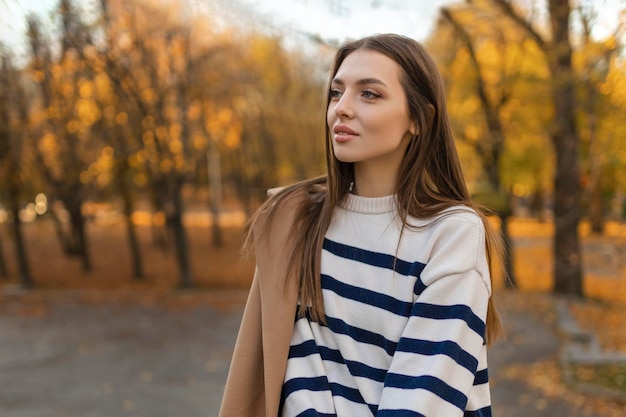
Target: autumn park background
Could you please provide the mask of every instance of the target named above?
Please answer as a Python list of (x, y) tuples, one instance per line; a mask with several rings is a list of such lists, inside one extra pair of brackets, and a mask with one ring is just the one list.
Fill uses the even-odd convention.
[[(39, 15), (26, 15), (25, 51), (17, 53), (10, 42), (0, 40), (0, 315), (45, 318), (52, 308), (50, 299), (65, 293), (84, 301), (86, 310), (95, 302), (163, 302), (194, 306), (207, 302), (220, 304), (219, 295), (249, 288), (255, 260), (240, 258), (244, 222), (266, 197), (266, 189), (323, 174), (324, 95), (330, 62), (339, 42), (292, 29), (283, 32), (242, 8), (219, 9), (199, 17), (175, 1), (97, 0), (86, 6), (75, 0), (60, 0), (53, 13), (54, 29), (42, 24)], [(466, 176), (474, 197), (494, 211), (492, 218), (507, 244), (506, 259), (495, 281), (501, 307), (523, 314), (543, 312), (538, 321), (557, 328), (560, 302), (580, 329), (598, 339), (600, 352), (611, 352), (613, 360), (570, 363), (551, 361), (548, 387), (560, 387), (555, 397), (571, 397), (600, 416), (619, 416), (626, 406), (626, 162), (626, 13), (622, 4), (618, 25), (599, 37), (595, 30), (604, 2), (585, 0), (506, 1), (481, 0), (452, 3), (441, 9), (426, 45), (438, 62), (447, 87), (449, 109)], [(541, 385), (541, 372), (530, 373), (528, 385)], [(335, 9), (343, 2), (328, 1)]]

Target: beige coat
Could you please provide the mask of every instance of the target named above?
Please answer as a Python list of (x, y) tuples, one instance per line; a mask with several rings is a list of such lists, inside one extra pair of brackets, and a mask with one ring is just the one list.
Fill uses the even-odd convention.
[(298, 289), (294, 279), (287, 279), (291, 283), (285, 287), (285, 279), (288, 268), (289, 244), (288, 237), (301, 196), (286, 199), (277, 210), (273, 221), (269, 227), (263, 229), (263, 233), (256, 233), (265, 220), (262, 215), (254, 230), (254, 240), (257, 266), (242, 321), (234, 351), (220, 411), (218, 417), (277, 417), (290, 344), (296, 312)]

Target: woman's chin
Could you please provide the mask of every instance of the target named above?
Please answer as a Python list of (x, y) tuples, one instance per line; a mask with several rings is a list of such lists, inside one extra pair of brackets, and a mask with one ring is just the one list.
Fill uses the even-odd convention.
[(357, 162), (360, 160), (356, 155), (352, 155), (348, 153), (340, 152), (334, 152), (335, 158), (341, 162), (346, 163), (352, 163)]

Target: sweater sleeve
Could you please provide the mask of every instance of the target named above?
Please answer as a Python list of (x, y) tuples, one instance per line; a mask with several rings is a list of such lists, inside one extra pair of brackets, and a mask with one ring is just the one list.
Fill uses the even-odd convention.
[[(489, 415), (478, 412), (466, 414), (470, 392), (486, 380), (486, 363), (485, 326), (490, 287), (484, 249), (484, 230), (479, 219), (468, 216), (443, 220), (433, 235), (430, 259), (421, 274), (416, 286), (411, 314), (393, 356), (385, 381), (377, 416), (412, 417), (431, 417), (440, 416), (453, 417)], [(490, 403), (488, 388), (483, 390), (482, 407), (488, 411)]]

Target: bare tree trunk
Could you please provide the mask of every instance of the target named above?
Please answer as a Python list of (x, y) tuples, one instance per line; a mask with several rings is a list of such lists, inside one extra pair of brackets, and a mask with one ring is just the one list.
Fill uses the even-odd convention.
[(605, 221), (605, 206), (599, 177), (594, 184), (589, 184), (590, 189), (589, 200), (588, 213), (591, 230), (592, 233), (601, 235), (604, 233)]
[(8, 272), (4, 251), (4, 250), (2, 234), (0, 231), (0, 278), (4, 278), (8, 277)]
[(83, 271), (87, 272), (91, 270), (92, 267), (88, 249), (85, 228), (85, 219), (81, 211), (81, 206), (79, 202), (75, 202), (67, 207), (69, 213), (72, 241), (72, 245), (74, 249), (74, 253), (80, 257)]
[(189, 254), (188, 249), (187, 238), (182, 220), (182, 198), (179, 186), (175, 186), (170, 199), (166, 212), (167, 222), (174, 235), (176, 257), (179, 270), (179, 284), (180, 288), (187, 288), (192, 287), (193, 283), (191, 273)]
[(132, 257), (133, 277), (138, 280), (144, 277), (142, 262), (142, 257), (140, 249), (139, 242), (137, 235), (135, 226), (132, 219), (132, 212), (129, 213), (127, 209), (125, 209), (125, 216), (127, 228), (127, 234)]
[(58, 240), (63, 252), (65, 256), (70, 256), (74, 255), (72, 246), (67, 236), (63, 229), (64, 229), (63, 223), (59, 216), (55, 211), (54, 204), (51, 204), (51, 209), (47, 212), (52, 218), (53, 223)]
[[(20, 188), (21, 184), (17, 160), (17, 153), (14, 147), (9, 147), (7, 157), (5, 161), (8, 168), (7, 189), (9, 209), (12, 213), (11, 233), (14, 240), (16, 261), (20, 281), (23, 286), (27, 288), (31, 288), (33, 283), (31, 276), (28, 261), (26, 245), (24, 243), (23, 233), (21, 220), (19, 216), (20, 206)], [(13, 138), (9, 138), (9, 142), (13, 142)]]
[[(131, 194), (126, 183), (124, 174), (118, 172), (118, 185), (122, 196), (124, 207), (124, 215), (126, 223), (127, 235), (131, 253), (133, 276), (136, 279), (142, 279), (144, 275), (143, 270), (142, 256), (140, 248), (135, 225), (132, 218), (134, 207)], [(117, 163), (126, 163), (120, 161)]]
[[(180, 276), (180, 288), (187, 288), (193, 286), (193, 282), (191, 270), (188, 239), (183, 222), (183, 200), (182, 195), (183, 187), (187, 173), (183, 170), (171, 172), (170, 183), (173, 187), (171, 196), (173, 204), (175, 208), (175, 216), (173, 219), (173, 227), (176, 240), (176, 251), (179, 262)], [(183, 49), (184, 69), (177, 74), (177, 92), (176, 99), (179, 107), (182, 111), (181, 121), (182, 125), (181, 137), (184, 144), (185, 153), (189, 153), (189, 144), (191, 136), (189, 115), (189, 104), (192, 100), (191, 93), (191, 88), (193, 81), (191, 67), (191, 39), (190, 32), (186, 29), (182, 31), (181, 45)], [(175, 61), (171, 61), (172, 68), (176, 68)]]
[(555, 148), (556, 160), (554, 213), (555, 217), (554, 258), (554, 290), (557, 293), (569, 294), (583, 296), (582, 279), (582, 263), (578, 229), (581, 217), (580, 199), (581, 195), (579, 159), (579, 140), (575, 118), (575, 77), (572, 65), (572, 53), (569, 37), (569, 26), (570, 6), (568, 0), (549, 0), (549, 7), (552, 25), (553, 43), (551, 54), (551, 63), (554, 87), (553, 91), (555, 107), (555, 128), (552, 134), (552, 140)]
[(508, 224), (510, 217), (508, 214), (500, 214), (499, 217), (501, 225), (501, 236), (503, 245), (504, 253), (503, 266), (506, 278), (505, 281), (506, 288), (517, 288), (517, 283), (514, 266), (513, 241), (509, 229)]
[(21, 220), (19, 216), (20, 206), (21, 182), (17, 159), (19, 154), (13, 146), (10, 150), (8, 162), (10, 172), (8, 180), (8, 192), (10, 209), (13, 213), (12, 226), (12, 233), (15, 246), (15, 253), (17, 266), (20, 282), (24, 288), (31, 288), (33, 284), (28, 261), (27, 250), (24, 240)]
[[(3, 166), (3, 177), (5, 178), (9, 209), (13, 214), (11, 229), (15, 247), (15, 253), (20, 282), (26, 288), (32, 287), (32, 283), (19, 214), (22, 181), (19, 161), (21, 154), (21, 140), (24, 135), (19, 126), (24, 129), (27, 124), (26, 98), (19, 82), (17, 74), (8, 57), (2, 56), (2, 63), (0, 83), (6, 85), (0, 92), (0, 122), (2, 126), (0, 132), (0, 162)], [(17, 117), (25, 123), (12, 123), (13, 110), (8, 104), (17, 109)], [(2, 268), (5, 273), (4, 260), (2, 256)]]
[(152, 237), (152, 244), (158, 248), (165, 249), (169, 246), (166, 224), (156, 220), (160, 215), (167, 212), (166, 211), (164, 199), (162, 195), (163, 191), (167, 186), (161, 173), (152, 171), (149, 166), (149, 164), (146, 164), (148, 175), (149, 173), (149, 192), (151, 197), (152, 209), (153, 210), (152, 215), (151, 227)]
[(19, 215), (19, 204), (15, 201), (11, 201), (11, 209), (14, 214), (13, 219), (12, 230), (13, 238), (16, 250), (16, 257), (20, 282), (24, 288), (31, 288), (33, 284), (26, 252), (26, 247), (23, 236), (22, 224)]
[(216, 144), (211, 141), (207, 151), (207, 168), (209, 176), (210, 194), (210, 209), (212, 216), (213, 244), (216, 247), (220, 247), (223, 245), (222, 232), (220, 222), (220, 216), (222, 209), (222, 187), (221, 164), (219, 152)]

